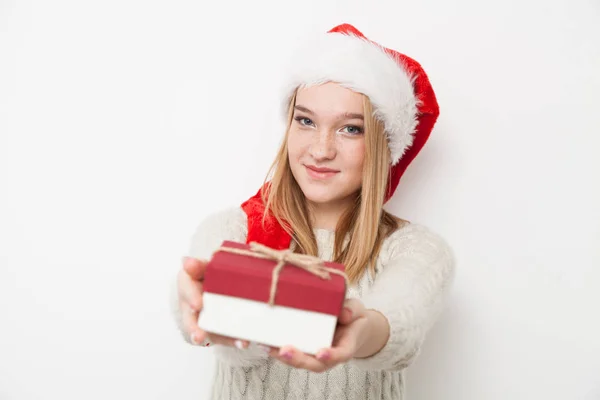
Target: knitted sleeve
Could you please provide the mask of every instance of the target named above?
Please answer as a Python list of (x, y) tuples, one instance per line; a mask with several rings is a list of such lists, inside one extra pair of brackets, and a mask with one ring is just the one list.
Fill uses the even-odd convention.
[[(229, 240), (245, 243), (247, 232), (247, 222), (245, 212), (239, 207), (231, 207), (212, 214), (205, 218), (197, 227), (191, 238), (187, 255), (199, 259), (207, 260), (211, 258), (214, 251), (218, 249), (224, 240)], [(223, 346), (213, 346), (215, 356), (231, 365), (242, 366), (251, 366), (266, 358), (266, 354), (256, 347), (245, 350)], [(171, 304), (176, 323), (186, 342), (191, 343), (190, 337), (183, 335), (181, 320), (181, 313), (178, 307), (176, 281), (172, 293)]]
[(200, 223), (193, 234), (189, 245), (188, 256), (207, 260), (211, 258), (214, 251), (218, 249), (224, 240), (228, 240), (240, 242), (245, 242), (247, 233), (247, 228), (246, 215), (240, 207), (231, 207), (211, 214)]
[(378, 311), (386, 317), (390, 326), (390, 335), (387, 343), (379, 352), (367, 358), (351, 360), (356, 367), (368, 370), (400, 370), (406, 368), (414, 359), (418, 353), (427, 333), (439, 316), (444, 306), (445, 299), (454, 277), (455, 263), (454, 255), (450, 247), (440, 236), (420, 225), (410, 224), (391, 235), (384, 244), (379, 257), (380, 265), (374, 282), (369, 291), (363, 295), (362, 300), (366, 308)]

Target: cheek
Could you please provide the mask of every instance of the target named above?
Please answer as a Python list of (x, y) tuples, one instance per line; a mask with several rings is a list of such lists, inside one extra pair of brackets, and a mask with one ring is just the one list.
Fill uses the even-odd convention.
[(352, 180), (356, 182), (361, 182), (362, 180), (363, 169), (365, 156), (365, 148), (364, 139), (353, 144), (347, 153), (347, 163), (350, 168), (349, 168), (352, 172)]
[(287, 149), (291, 164), (297, 162), (300, 157), (305, 153), (308, 146), (305, 139), (303, 141), (303, 137), (292, 130), (288, 136)]

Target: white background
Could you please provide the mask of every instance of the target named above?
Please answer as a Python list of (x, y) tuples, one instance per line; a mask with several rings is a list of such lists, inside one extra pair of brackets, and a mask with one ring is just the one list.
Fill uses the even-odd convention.
[(182, 343), (168, 312), (168, 290), (194, 227), (205, 215), (225, 206), (238, 204), (257, 191), (281, 137), (276, 84), (291, 46), (308, 34), (325, 31), (342, 22), (352, 23), (372, 39), (413, 56), (425, 67), (437, 92), (442, 114), (426, 148), (409, 169), (388, 209), (403, 217), (430, 226), (453, 244), (458, 260), (458, 273), (449, 309), (431, 333), (420, 358), (409, 371), (409, 400), (600, 399), (600, 96), (600, 4), (596, 1), (372, 1), (232, 2), (108, 0), (104, 1), (30, 1), (0, 0), (0, 158), (1, 162), (0, 321), (0, 399), (205, 399), (212, 376), (212, 352)]

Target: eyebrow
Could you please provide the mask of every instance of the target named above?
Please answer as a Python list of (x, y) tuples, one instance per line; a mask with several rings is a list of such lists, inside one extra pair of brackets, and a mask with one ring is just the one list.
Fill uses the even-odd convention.
[[(364, 120), (364, 118), (362, 114), (358, 113), (343, 113), (339, 116), (348, 119), (355, 119)], [(295, 109), (299, 111), (301, 111), (311, 115), (315, 115), (315, 113), (309, 109), (301, 105), (295, 105)]]

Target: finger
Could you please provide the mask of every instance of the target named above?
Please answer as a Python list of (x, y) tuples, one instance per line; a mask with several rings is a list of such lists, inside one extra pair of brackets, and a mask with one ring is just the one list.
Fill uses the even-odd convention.
[(250, 342), (219, 335), (211, 334), (198, 327), (198, 319), (199, 313), (189, 307), (188, 303), (182, 303), (180, 306), (183, 314), (182, 319), (185, 331), (189, 334), (192, 343), (198, 345), (203, 343), (207, 346), (219, 344), (219, 345), (232, 346), (241, 349), (246, 349), (249, 345)]
[(304, 353), (290, 346), (283, 346), (278, 352), (272, 351), (272, 356), (282, 362), (293, 367), (307, 370), (318, 373), (323, 372), (327, 369), (327, 365), (310, 355)]
[(178, 289), (179, 295), (181, 300), (185, 301), (193, 310), (198, 311), (202, 310), (202, 300), (203, 286), (202, 282), (192, 280), (186, 272), (182, 270), (179, 275), (178, 284)]
[(193, 279), (198, 281), (202, 279), (204, 275), (207, 263), (207, 261), (201, 260), (185, 256), (182, 261), (184, 271)]
[(265, 353), (269, 355), (272, 351), (276, 351), (280, 350), (273, 347), (259, 343), (257, 343), (256, 346)]
[(180, 302), (180, 311), (182, 314), (181, 319), (184, 330), (189, 336), (191, 341), (195, 344), (199, 344), (203, 342), (207, 337), (207, 333), (198, 326), (198, 313), (194, 310), (190, 308), (188, 304), (184, 302)]
[(359, 300), (355, 299), (350, 299), (345, 301), (341, 312), (338, 318), (338, 323), (345, 325), (349, 324), (356, 320), (364, 315), (365, 311), (363, 304)]
[(347, 362), (352, 356), (354, 352), (350, 346), (342, 346), (338, 347), (321, 349), (315, 356), (315, 358), (325, 365), (328, 369), (338, 364)]
[(356, 350), (356, 338), (355, 331), (346, 326), (337, 328), (334, 340), (334, 343), (332, 347), (322, 349), (316, 353), (315, 357), (329, 367), (329, 368), (340, 363), (346, 362), (352, 358)]
[(234, 347), (241, 349), (247, 349), (250, 345), (249, 341), (245, 340), (237, 339), (225, 336), (214, 334), (209, 333), (208, 338), (212, 345), (213, 344)]

